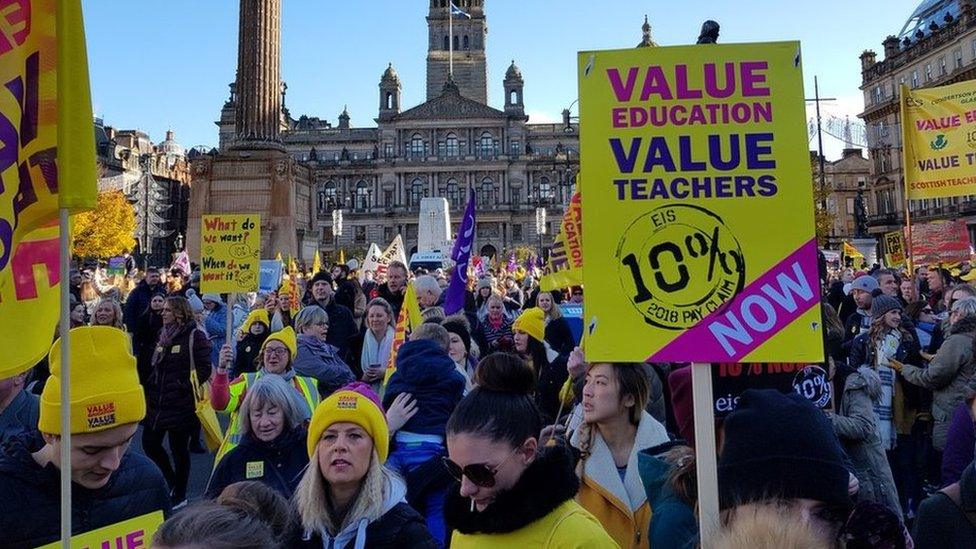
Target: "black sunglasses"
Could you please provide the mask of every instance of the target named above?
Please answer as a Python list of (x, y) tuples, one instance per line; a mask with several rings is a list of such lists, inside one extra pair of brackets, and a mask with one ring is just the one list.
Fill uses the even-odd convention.
[(470, 464), (462, 467), (452, 461), (446, 456), (442, 458), (445, 465), (449, 472), (458, 482), (462, 482), (462, 476), (468, 478), (474, 485), (484, 488), (491, 488), (495, 486), (496, 480), (495, 475), (501, 468), (522, 446), (518, 446), (510, 454), (495, 467), (490, 467), (486, 464), (482, 463)]

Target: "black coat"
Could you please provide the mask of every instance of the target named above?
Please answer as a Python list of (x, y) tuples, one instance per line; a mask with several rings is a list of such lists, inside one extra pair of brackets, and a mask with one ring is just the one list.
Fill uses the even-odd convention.
[(261, 347), (270, 334), (267, 330), (259, 335), (248, 333), (236, 345), (237, 349), (233, 374), (232, 379), (240, 374), (253, 372), (257, 371), (257, 365), (256, 361), (260, 353)]
[(913, 534), (916, 549), (948, 549), (976, 547), (976, 526), (965, 515), (976, 516), (976, 475), (973, 464), (970, 464), (963, 473), (959, 482), (962, 510), (943, 492), (939, 491), (921, 503), (915, 522)]
[[(556, 416), (559, 412), (560, 405), (559, 393), (568, 376), (567, 364), (568, 356), (560, 353), (551, 363), (547, 361), (545, 364), (537, 365), (539, 375), (536, 388), (536, 400), (545, 418), (551, 422), (559, 421)], [(570, 411), (564, 408), (563, 413)], [(537, 360), (533, 360), (534, 365)]]
[(384, 283), (377, 286), (371, 293), (370, 297), (381, 297), (391, 305), (394, 313), (394, 318), (397, 318), (402, 307), (405, 294), (403, 291), (395, 293), (390, 290), (387, 283)]
[(350, 309), (337, 303), (333, 298), (325, 307), (313, 300), (309, 304), (309, 306), (315, 305), (323, 309), (327, 313), (329, 320), (328, 332), (326, 338), (326, 342), (336, 347), (340, 358), (344, 358), (348, 356), (350, 346), (359, 332), (359, 329), (356, 324)]
[(213, 472), (206, 491), (207, 498), (216, 498), (225, 487), (236, 482), (248, 480), (257, 480), (271, 488), (287, 499), (291, 498), (309, 462), (306, 443), (307, 432), (303, 426), (283, 433), (272, 442), (263, 442), (249, 434), (243, 438), (240, 444), (223, 457)]
[(168, 429), (184, 426), (196, 421), (196, 405), (190, 378), (190, 336), (194, 338), (193, 343), (194, 363), (200, 384), (208, 380), (212, 370), (210, 362), (211, 344), (202, 330), (197, 329), (195, 323), (190, 322), (175, 336), (170, 344), (163, 346), (163, 357), (161, 362), (153, 366), (145, 387), (147, 412), (143, 424), (152, 429)]
[[(427, 529), (425, 519), (414, 510), (406, 503), (401, 502), (395, 505), (381, 517), (367, 526), (365, 548), (370, 549), (437, 549), (441, 546), (436, 542)], [(301, 549), (320, 549), (324, 546), (320, 535), (314, 533), (308, 536), (301, 532), (288, 543), (286, 547)], [(343, 548), (334, 549), (352, 549), (356, 543), (354, 538)]]
[[(51, 464), (41, 468), (31, 455), (45, 445), (39, 433), (35, 431), (10, 441), (0, 456), (0, 519), (0, 546), (7, 548), (35, 547), (57, 541), (60, 533), (60, 470)], [(118, 468), (104, 487), (92, 490), (74, 484), (72, 488), (72, 530), (75, 535), (160, 510), (168, 517), (171, 509), (167, 486), (161, 473), (149, 459), (130, 449), (123, 457)]]
[(140, 383), (145, 385), (151, 372), (151, 360), (162, 325), (162, 319), (160, 314), (148, 309), (135, 319), (132, 332), (133, 352), (136, 357)]
[(123, 321), (128, 332), (133, 332), (138, 317), (149, 308), (152, 297), (155, 293), (164, 293), (164, 289), (161, 285), (151, 288), (144, 280), (139, 282), (133, 290), (127, 296), (123, 310)]

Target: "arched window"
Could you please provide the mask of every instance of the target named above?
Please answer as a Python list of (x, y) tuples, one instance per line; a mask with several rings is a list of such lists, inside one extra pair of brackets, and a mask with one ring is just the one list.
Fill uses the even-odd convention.
[(413, 207), (419, 207), (421, 200), (424, 196), (424, 182), (420, 178), (416, 178), (411, 182), (410, 195), (410, 205)]
[(446, 140), (446, 155), (452, 157), (459, 156), (459, 142), (457, 136), (452, 132), (447, 135)]
[(370, 208), (369, 199), (369, 191), (367, 181), (361, 180), (356, 183), (356, 206), (362, 210), (367, 210)]
[(459, 185), (457, 180), (453, 178), (448, 180), (446, 187), (446, 197), (451, 205), (454, 207), (459, 207), (461, 201)]
[(468, 51), (469, 47), (469, 36), (464, 34), (463, 39), (463, 49)]
[(480, 157), (490, 157), (494, 156), (494, 139), (490, 131), (483, 131), (479, 139), (477, 146), (477, 155)]
[(408, 144), (408, 156), (415, 157), (420, 157), (424, 156), (424, 143), (422, 135), (419, 133), (414, 133), (411, 138), (410, 142)]
[(509, 96), (509, 103), (513, 105), (519, 104), (518, 103), (518, 94), (516, 90), (511, 90)]
[(541, 203), (550, 203), (552, 196), (552, 190), (549, 178), (544, 176), (540, 178), (538, 187), (539, 199)]
[(459, 41), (460, 37), (456, 34), (453, 38), (453, 48), (454, 50), (458, 50), (460, 49), (459, 44), (460, 46)]
[(390, 92), (386, 92), (385, 99), (385, 108), (388, 109), (392, 109), (393, 107), (393, 94)]
[(336, 208), (338, 203), (337, 198), (337, 187), (335, 181), (330, 180), (323, 186), (324, 202), (324, 210), (330, 210)]
[(492, 177), (486, 177), (482, 179), (480, 190), (480, 198), (479, 202), (483, 205), (492, 205), (496, 202), (495, 198), (496, 194), (494, 183)]
[(443, 39), (443, 50), (446, 51), (450, 49), (449, 38), (446, 34)]

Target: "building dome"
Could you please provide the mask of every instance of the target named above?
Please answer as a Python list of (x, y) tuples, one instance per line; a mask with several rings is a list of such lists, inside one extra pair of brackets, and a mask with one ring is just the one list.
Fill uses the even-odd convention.
[(382, 81), (394, 81), (399, 82), (399, 78), (397, 72), (393, 67), (391, 62), (387, 68), (384, 72), (382, 76)]
[(521, 79), (522, 75), (519, 67), (515, 63), (513, 59), (511, 64), (508, 68), (505, 75), (505, 80), (517, 79)]
[(184, 156), (184, 147), (175, 141), (173, 129), (166, 132), (166, 139), (158, 145), (158, 149), (160, 153), (175, 156)]
[[(907, 38), (914, 39), (919, 31), (925, 34), (929, 33), (931, 27), (936, 29), (948, 22), (958, 19), (960, 12), (958, 0), (923, 0), (909, 17), (898, 36), (899, 40)], [(934, 28), (931, 24), (936, 23)]]

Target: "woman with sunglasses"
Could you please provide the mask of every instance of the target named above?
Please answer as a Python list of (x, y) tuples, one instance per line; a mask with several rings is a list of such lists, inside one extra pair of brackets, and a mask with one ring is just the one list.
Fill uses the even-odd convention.
[(262, 376), (268, 374), (279, 375), (295, 389), (293, 395), (302, 421), (308, 420), (320, 400), (316, 380), (298, 375), (292, 367), (297, 345), (295, 333), (291, 326), (270, 335), (265, 341), (258, 355), (260, 364), (256, 372), (242, 374), (232, 381), (229, 380), (228, 370), (234, 362), (232, 346), (225, 344), (220, 353), (220, 360), (215, 371), (211, 388), (211, 403), (216, 411), (231, 414), (230, 423), (227, 433), (215, 459), (215, 466), (223, 456), (240, 442), (241, 436), (238, 414), (247, 389)]
[(357, 382), (342, 388), (323, 401), (316, 409), (309, 426), (307, 447), (310, 463), (296, 490), (294, 501), (300, 523), (300, 533), (287, 547), (344, 548), (435, 548), (439, 546), (428, 531), (424, 519), (405, 502), (406, 486), (396, 475), (388, 471), (384, 465), (388, 456), (390, 432), (378, 397), (365, 383)]
[(445, 507), (445, 517), (449, 530), (453, 530), (450, 547), (458, 549), (491, 545), (501, 547), (614, 547), (615, 543), (595, 518), (574, 500), (579, 487), (570, 450), (561, 443), (543, 447), (537, 438), (543, 426), (540, 412), (532, 395), (535, 388), (535, 374), (515, 355), (495, 353), (482, 360), (477, 369), (477, 387), (462, 400), (446, 425), (448, 455), (444, 464), (459, 483), (449, 492)]
[(325, 341), (329, 330), (329, 317), (325, 310), (320, 307), (305, 307), (295, 317), (295, 329), (297, 333), (297, 351), (293, 367), (298, 375), (316, 379), (321, 398), (326, 398), (339, 388), (354, 381), (355, 377), (351, 369), (340, 357), (338, 348)]

